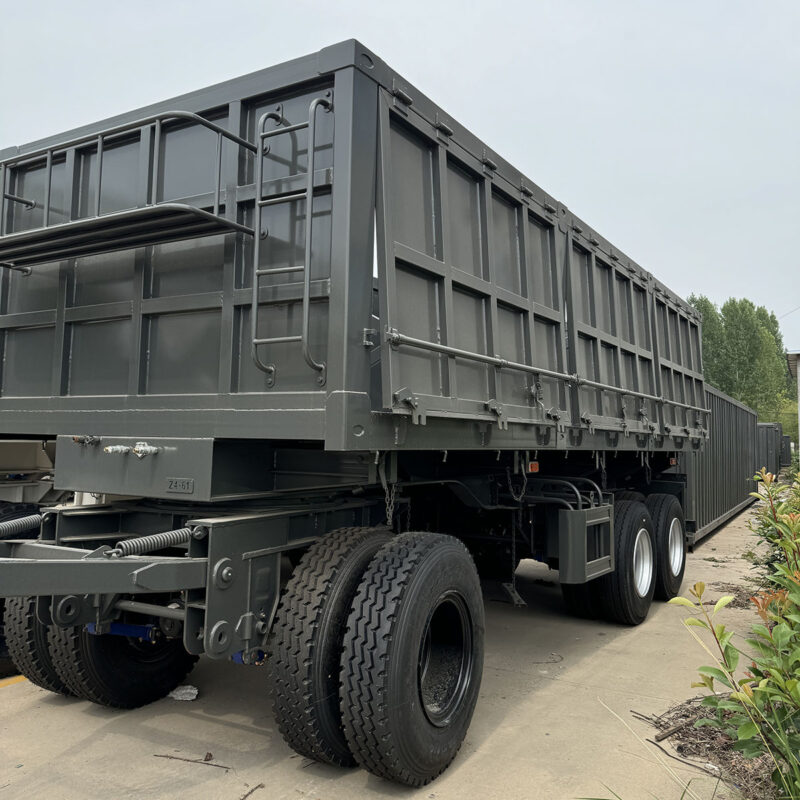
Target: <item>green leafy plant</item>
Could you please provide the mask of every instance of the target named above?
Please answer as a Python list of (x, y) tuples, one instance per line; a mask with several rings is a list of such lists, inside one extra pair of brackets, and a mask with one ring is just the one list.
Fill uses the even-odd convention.
[[(766, 588), (751, 598), (761, 621), (751, 627), (751, 636), (745, 640), (748, 649), (744, 652), (733, 640), (733, 632), (717, 619), (719, 612), (734, 599), (731, 595), (721, 597), (710, 612), (704, 602), (705, 585), (700, 581), (689, 590), (690, 597), (675, 597), (670, 603), (691, 609), (693, 613), (683, 621), (692, 635), (712, 659), (712, 665), (699, 668), (700, 681), (691, 685), (709, 690), (702, 703), (713, 711), (711, 716), (695, 724), (719, 727), (734, 741), (733, 747), (749, 758), (768, 753), (774, 767), (772, 778), (782, 798), (800, 798), (800, 485), (795, 481), (790, 488), (782, 487), (771, 473), (761, 470), (755, 477), (759, 491), (753, 494), (764, 502), (754, 529), (773, 547), (776, 557), (770, 564)], [(736, 675), (742, 655), (750, 662), (741, 678)], [(704, 637), (695, 629), (705, 630), (709, 635)]]

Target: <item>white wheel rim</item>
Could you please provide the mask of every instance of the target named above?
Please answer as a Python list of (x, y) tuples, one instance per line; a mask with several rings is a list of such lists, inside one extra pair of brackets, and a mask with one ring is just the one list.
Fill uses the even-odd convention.
[(684, 534), (680, 520), (676, 517), (672, 521), (670, 526), (668, 540), (670, 569), (673, 576), (678, 576), (682, 569), (684, 557)]
[(636, 536), (633, 555), (633, 563), (634, 583), (637, 594), (641, 597), (645, 597), (650, 590), (653, 573), (653, 549), (649, 532), (644, 528), (640, 528)]

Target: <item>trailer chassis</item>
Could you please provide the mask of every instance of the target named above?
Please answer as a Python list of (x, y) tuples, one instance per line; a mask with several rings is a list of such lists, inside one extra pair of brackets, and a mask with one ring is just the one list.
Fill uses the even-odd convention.
[[(261, 658), (279, 597), (282, 555), (308, 546), (329, 530), (354, 524), (369, 525), (383, 512), (374, 498), (336, 503), (287, 507), (256, 512), (192, 518), (181, 528), (187, 532), (176, 554), (164, 554), (166, 531), (126, 540), (140, 544), (133, 549), (161, 549), (158, 555), (144, 552), (122, 556), (114, 543), (121, 539), (118, 531), (109, 531), (100, 547), (73, 546), (82, 537), (99, 541), (104, 521), (108, 531), (129, 517), (141, 522), (141, 510), (114, 507), (55, 509), (44, 512), (39, 539), (0, 541), (0, 596), (38, 596), (37, 615), (42, 623), (64, 627), (92, 625), (98, 634), (114, 632), (110, 628), (125, 613), (141, 614), (170, 622), (161, 626), (168, 635), (181, 635), (188, 653), (252, 663)], [(159, 602), (139, 602), (138, 596), (167, 598)], [(155, 511), (152, 525), (165, 516)]]

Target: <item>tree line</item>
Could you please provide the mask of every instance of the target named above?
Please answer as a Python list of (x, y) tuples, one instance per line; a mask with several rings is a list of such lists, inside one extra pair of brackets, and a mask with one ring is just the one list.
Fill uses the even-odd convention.
[(746, 298), (731, 298), (719, 307), (704, 295), (691, 295), (688, 300), (702, 315), (702, 342), (704, 373), (706, 382), (757, 411), (760, 422), (781, 422), (785, 433), (798, 442), (797, 385), (789, 373), (782, 334), (777, 317), (763, 306), (757, 306)]

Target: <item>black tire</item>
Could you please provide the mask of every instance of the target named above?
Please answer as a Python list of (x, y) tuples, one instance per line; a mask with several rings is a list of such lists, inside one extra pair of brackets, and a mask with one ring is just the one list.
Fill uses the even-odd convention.
[(483, 663), (484, 613), (479, 580), (474, 564), (465, 546), (453, 537), (430, 533), (407, 533), (397, 536), (380, 549), (368, 567), (353, 603), (344, 639), (341, 670), (341, 706), (344, 732), (351, 751), (360, 765), (377, 776), (411, 786), (423, 786), (441, 774), (454, 759), (467, 732), (479, 692)]
[(66, 683), (60, 676), (54, 664), (48, 641), (48, 631), (50, 626), (43, 625), (36, 616), (36, 597), (15, 597), (6, 599), (5, 620), (5, 631), (6, 641), (10, 656), (20, 674), (39, 687), (55, 693), (67, 695), (73, 694)]
[[(615, 559), (615, 568), (613, 572), (596, 579), (603, 607), (604, 614), (609, 621), (629, 625), (638, 625), (646, 618), (652, 602), (655, 586), (656, 563), (655, 536), (652, 520), (645, 503), (622, 501), (614, 505)], [(641, 590), (637, 588), (637, 582), (634, 566), (634, 554), (640, 533), (647, 538), (641, 540), (641, 548), (649, 548), (649, 580), (643, 575)]]
[(615, 503), (623, 501), (638, 502), (645, 503), (645, 496), (642, 492), (631, 490), (622, 490), (614, 492), (614, 497)]
[(685, 517), (680, 503), (674, 495), (666, 494), (652, 494), (647, 499), (647, 504), (654, 526), (656, 541), (656, 580), (654, 598), (661, 600), (668, 600), (678, 595), (682, 584), (686, 565), (686, 552)]
[[(38, 506), (26, 503), (14, 503), (2, 501), (0, 505), (0, 522), (3, 522), (38, 513)], [(5, 600), (0, 597), (0, 677), (14, 673), (13, 664), (9, 654), (4, 632)], [(29, 538), (29, 533), (23, 533), (16, 536), (7, 538)]]
[[(0, 662), (1, 662), (10, 658), (5, 639), (5, 600), (0, 597)], [(0, 663), (0, 671), (3, 671), (3, 665)]]
[(104, 706), (123, 709), (137, 708), (162, 698), (179, 685), (199, 659), (185, 650), (181, 640), (161, 638), (153, 644), (114, 635), (92, 635), (82, 626), (63, 628), (51, 626), (49, 640), (53, 662), (60, 678), (77, 696)]
[(286, 743), (299, 754), (315, 760), (340, 766), (355, 766), (356, 762), (349, 749), (343, 732), (339, 702), (339, 674), (344, 630), (352, 602), (363, 574), (375, 554), (392, 536), (387, 528), (348, 528), (331, 532), (308, 549), (291, 575), (276, 615), (271, 646), (271, 670), (274, 713), (278, 727)]
[(567, 612), (573, 616), (585, 619), (597, 619), (600, 613), (601, 605), (599, 600), (597, 580), (582, 584), (561, 584), (562, 597)]

